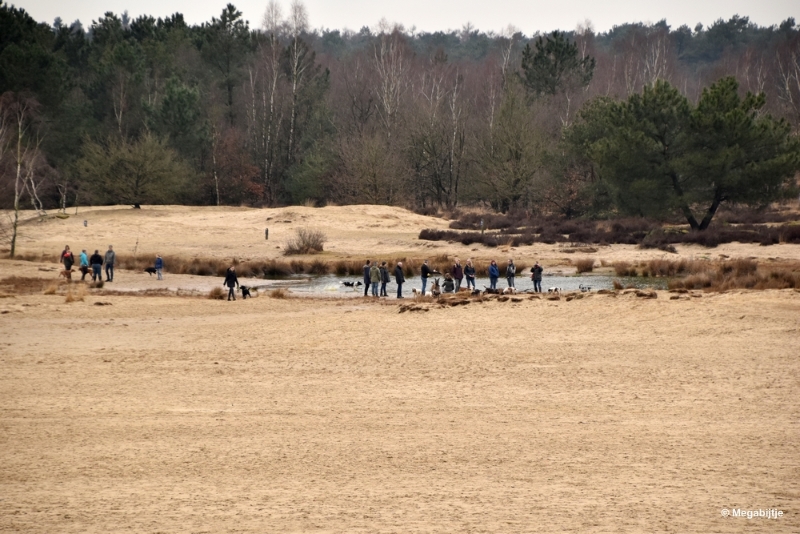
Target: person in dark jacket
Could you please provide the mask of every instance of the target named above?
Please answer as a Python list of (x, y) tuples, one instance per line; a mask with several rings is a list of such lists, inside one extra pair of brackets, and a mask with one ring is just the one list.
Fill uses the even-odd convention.
[(473, 290), (476, 289), (475, 280), (475, 276), (476, 272), (475, 268), (471, 259), (468, 259), (464, 267), (464, 275), (466, 279), (467, 287), (468, 291), (471, 286)]
[(531, 278), (533, 282), (534, 288), (534, 292), (542, 293), (541, 285), (543, 269), (537, 261), (531, 269)]
[(455, 262), (451, 269), (450, 273), (454, 281), (455, 285), (455, 292), (457, 293), (460, 289), (463, 278), (463, 269), (458, 258), (455, 258)]
[(446, 273), (442, 285), (442, 289), (443, 293), (453, 293), (455, 289), (455, 284), (453, 279), (451, 275), (448, 273)]
[(515, 286), (514, 281), (515, 283), (515, 277), (516, 267), (513, 262), (513, 259), (509, 259), (506, 272), (506, 276), (509, 288), (514, 288)]
[(380, 294), (381, 297), (388, 297), (387, 289), (387, 285), (390, 280), (390, 276), (388, 270), (387, 261), (382, 261), (380, 268), (381, 281)]
[(398, 262), (394, 270), (394, 274), (396, 279), (397, 287), (397, 299), (403, 298), (402, 293), (402, 285), (405, 280), (402, 266), (402, 262)]
[(60, 258), (60, 263), (63, 263), (65, 271), (70, 271), (75, 261), (74, 256), (70, 249), (70, 248), (67, 244), (62, 252)]
[(114, 268), (116, 256), (112, 245), (110, 245), (106, 253), (105, 252), (104, 260), (106, 276), (108, 282), (113, 282), (114, 274)]
[(228, 301), (232, 300), (236, 300), (234, 288), (239, 286), (238, 278), (235, 271), (235, 266), (232, 266), (227, 269), (225, 276), (225, 279), (223, 285), (229, 287)]
[(103, 257), (99, 254), (99, 250), (96, 249), (94, 253), (89, 260), (92, 270), (92, 282), (102, 281), (102, 271)]
[(426, 294), (425, 293), (427, 282), (428, 277), (432, 274), (432, 270), (429, 266), (428, 259), (424, 260), (421, 268), (422, 290), (422, 295)]
[(490, 289), (496, 289), (497, 282), (499, 278), (499, 268), (495, 260), (493, 258), (490, 263), (489, 269)]
[(370, 260), (366, 260), (366, 262), (362, 269), (363, 271), (363, 280), (365, 288), (364, 296), (367, 297), (369, 293), (369, 290), (371, 286), (370, 276), (371, 262)]

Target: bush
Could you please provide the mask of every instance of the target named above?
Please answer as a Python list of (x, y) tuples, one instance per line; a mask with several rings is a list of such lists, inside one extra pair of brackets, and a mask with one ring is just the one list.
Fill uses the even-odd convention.
[(637, 271), (635, 266), (628, 262), (621, 261), (619, 262), (614, 262), (613, 265), (615, 272), (616, 276), (627, 277), (634, 277), (638, 275)]
[(225, 291), (221, 287), (217, 286), (209, 290), (208, 298), (215, 300), (224, 300), (226, 296)]
[(574, 264), (576, 267), (578, 273), (588, 272), (592, 272), (594, 266), (595, 260), (592, 258), (583, 258), (575, 260)]
[(313, 229), (303, 228), (298, 228), (295, 233), (295, 237), (289, 240), (284, 250), (284, 255), (307, 254), (313, 254), (322, 252), (324, 244), (327, 240), (326, 236), (322, 231)]

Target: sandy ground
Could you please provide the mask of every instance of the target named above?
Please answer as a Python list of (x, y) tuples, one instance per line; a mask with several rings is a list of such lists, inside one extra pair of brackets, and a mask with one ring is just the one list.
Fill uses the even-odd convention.
[[(67, 303), (63, 294), (16, 294), (0, 288), (0, 531), (17, 532), (776, 532), (800, 532), (800, 293), (792, 290), (677, 296), (661, 291), (656, 299), (594, 294), (580, 300), (491, 301), (456, 307), (421, 304), (426, 311), (401, 311), (396, 300), (378, 303), (362, 299), (255, 299), (232, 302), (173, 296), (153, 297), (87, 293), (83, 301)], [(208, 224), (209, 248), (241, 255), (264, 242), (228, 240), (225, 232), (242, 238), (267, 210), (193, 210), (172, 217), (167, 208), (149, 224), (109, 223), (91, 239), (141, 247), (203, 253), (202, 217), (212, 221), (221, 213), (232, 225)], [(352, 220), (334, 216), (324, 227), (342, 256), (363, 254), (380, 241), (391, 251), (415, 251), (413, 224), (398, 219), (388, 236), (350, 228), (363, 214), (353, 207)], [(23, 250), (58, 249), (93, 228), (69, 220), (44, 222), (39, 237), (27, 226)], [(53, 265), (0, 260), (0, 280), (12, 275), (54, 280)], [(723, 518), (722, 510), (780, 509), (779, 519)], [(113, 285), (137, 290), (152, 283), (144, 274), (121, 271)], [(751, 247), (775, 257), (797, 258), (799, 246)], [(176, 288), (205, 283), (197, 277), (170, 277)], [(114, 210), (99, 210), (97, 216), (115, 220)], [(183, 230), (166, 231), (184, 220)]]

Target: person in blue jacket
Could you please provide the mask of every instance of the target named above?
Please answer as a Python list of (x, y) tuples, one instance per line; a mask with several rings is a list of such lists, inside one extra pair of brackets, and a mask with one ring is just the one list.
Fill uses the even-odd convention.
[(154, 266), (156, 270), (158, 280), (163, 280), (162, 273), (162, 272), (164, 265), (162, 257), (161, 257), (159, 253), (156, 258)]
[(497, 282), (499, 278), (499, 269), (495, 260), (493, 258), (490, 263), (489, 269), (490, 289), (496, 289)]

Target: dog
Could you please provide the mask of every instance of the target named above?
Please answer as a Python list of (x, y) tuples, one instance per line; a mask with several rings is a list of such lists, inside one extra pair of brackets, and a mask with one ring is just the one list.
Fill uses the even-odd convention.
[(508, 287), (502, 290), (502, 294), (507, 295), (512, 295), (517, 293), (516, 288), (512, 287)]
[(72, 273), (75, 272), (72, 269), (68, 270), (64, 270), (60, 271), (59, 276), (65, 278), (66, 280), (71, 282), (72, 278)]
[(151, 277), (154, 274), (156, 274), (157, 270), (153, 267), (148, 267), (144, 269), (143, 272), (147, 272)]
[(591, 290), (591, 286), (586, 286), (582, 284), (579, 284), (579, 288), (581, 292), (590, 292)]
[(414, 298), (421, 297), (419, 296), (424, 296), (424, 293), (420, 290), (415, 289), (417, 288), (412, 288), (412, 291), (411, 289)]
[(500, 294), (501, 292), (502, 291), (495, 288), (490, 288), (486, 286), (484, 286), (484, 294)]
[(440, 278), (435, 278), (432, 285), (431, 286), (431, 295), (436, 298), (438, 298), (441, 294), (441, 290), (439, 282)]
[(472, 296), (479, 296), (481, 293), (481, 291), (476, 289), (473, 289), (470, 294)]
[(549, 288), (548, 289), (548, 293), (560, 293), (563, 291), (562, 288), (558, 287), (551, 287)]
[(346, 281), (342, 282), (342, 284), (347, 287), (354, 287), (355, 285), (355, 283), (350, 281)]
[(241, 286), (241, 284), (239, 288), (241, 291), (243, 300), (244, 300), (248, 297), (252, 298), (252, 296), (250, 292), (250, 288), (246, 286)]

